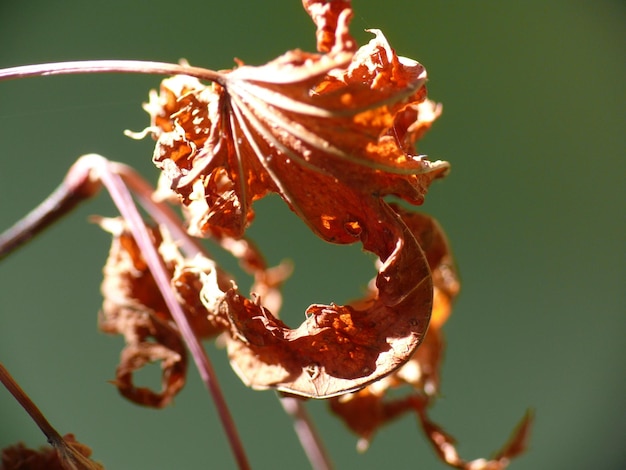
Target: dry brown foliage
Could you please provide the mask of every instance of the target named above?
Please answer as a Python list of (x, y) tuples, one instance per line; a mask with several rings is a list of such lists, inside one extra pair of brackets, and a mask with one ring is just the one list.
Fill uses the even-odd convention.
[[(164, 79), (158, 92), (153, 90), (145, 107), (152, 122), (141, 135), (151, 135), (156, 141), (153, 162), (162, 171), (155, 197), (182, 207), (187, 234), (172, 233), (172, 224), (155, 219), (148, 232), (150, 249), (156, 253), (168, 284), (163, 287), (145, 255), (146, 245), (136, 235), (128, 218), (98, 220), (114, 236), (102, 287), (104, 301), (99, 327), (105, 332), (123, 335), (126, 342), (114, 382), (122, 395), (141, 405), (165, 407), (184, 385), (187, 366), (186, 339), (166, 297), (172, 293), (195, 337), (203, 339), (219, 337), (234, 369), (246, 386), (258, 389), (273, 388), (288, 395), (328, 400), (331, 411), (359, 436), (362, 450), (382, 426), (403, 413), (413, 413), (441, 459), (456, 469), (502, 469), (526, 447), (531, 415), (527, 415), (507, 445), (491, 460), (464, 461), (457, 455), (453, 439), (427, 417), (427, 408), (439, 394), (444, 338), (442, 330), (460, 287), (451, 251), (443, 230), (434, 219), (385, 200), (391, 195), (413, 205), (421, 205), (430, 184), (448, 173), (448, 162), (431, 161), (414, 147), (442, 111), (441, 105), (427, 99), (425, 68), (415, 60), (397, 56), (381, 31), (373, 30), (371, 42), (358, 48), (348, 29), (352, 11), (349, 1), (302, 1), (317, 27), (317, 54), (294, 49), (260, 67), (238, 63), (234, 69), (212, 73), (213, 80), (207, 85), (190, 72)], [(280, 285), (288, 274), (288, 267), (268, 268), (259, 250), (244, 236), (254, 217), (253, 202), (275, 192), (322, 240), (339, 244), (359, 243), (377, 257), (377, 273), (365, 297), (346, 305), (310, 305), (303, 323), (293, 329), (279, 319)], [(186, 250), (181, 242), (191, 236), (212, 239), (235, 255), (255, 280), (251, 294), (241, 293), (236, 284), (206, 253)], [(158, 392), (133, 385), (133, 372), (153, 361), (162, 365), (162, 388)], [(403, 398), (386, 399), (392, 388), (406, 391)]]

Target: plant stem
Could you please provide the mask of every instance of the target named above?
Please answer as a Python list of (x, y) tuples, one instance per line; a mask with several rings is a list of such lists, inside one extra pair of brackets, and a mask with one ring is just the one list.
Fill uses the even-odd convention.
[(223, 73), (218, 72), (207, 69), (181, 64), (174, 64), (159, 62), (128, 60), (91, 60), (89, 61), (74, 61), (50, 63), (20, 66), (0, 69), (0, 81), (41, 76), (77, 74), (112, 73), (131, 73), (161, 75), (187, 75), (202, 79), (222, 83), (226, 81)]
[(63, 439), (60, 435), (48, 421), (43, 414), (35, 404), (28, 396), (25, 392), (13, 378), (5, 367), (0, 362), (0, 381), (7, 389), (30, 416), (44, 434), (49, 442), (57, 441)]
[(293, 396), (283, 395), (278, 398), (286, 413), (291, 416), (294, 421), (294, 428), (304, 450), (314, 470), (331, 470), (333, 467), (332, 463), (316, 430), (304, 405), (304, 400)]

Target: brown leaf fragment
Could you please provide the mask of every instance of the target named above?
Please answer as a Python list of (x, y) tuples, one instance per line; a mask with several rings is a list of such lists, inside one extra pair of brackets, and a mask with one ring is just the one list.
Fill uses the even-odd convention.
[(495, 460), (511, 459), (520, 455), (527, 450), (530, 438), (530, 434), (534, 418), (534, 412), (529, 409), (513, 431), (508, 442), (503, 447), (500, 451), (495, 454), (494, 459)]
[[(423, 342), (410, 359), (396, 371), (359, 391), (332, 398), (329, 402), (332, 411), (354, 432), (360, 437), (358, 445), (359, 450), (365, 450), (377, 430), (388, 422), (407, 412), (415, 412), (426, 436), (443, 462), (455, 468), (466, 470), (503, 470), (509, 466), (511, 459), (523, 453), (527, 448), (532, 420), (532, 413), (527, 413), (502, 449), (491, 459), (464, 460), (458, 455), (455, 439), (427, 417), (426, 411), (436, 397), (439, 389), (439, 372), (444, 346), (441, 328), (450, 315), (451, 305), (460, 288), (450, 249), (445, 235), (437, 222), (428, 216), (408, 211), (397, 205), (391, 205), (400, 216), (422, 247), (432, 273), (434, 293), (432, 315), (429, 329)], [(391, 399), (386, 398), (388, 391), (409, 385), (407, 396)]]
[[(452, 303), (459, 290), (459, 286), (450, 249), (444, 233), (435, 220), (424, 214), (410, 212), (397, 205), (391, 205), (392, 209), (401, 217), (422, 248), (432, 274), (434, 295), (432, 313), (428, 332), (419, 347), (408, 361), (394, 372), (359, 391), (332, 398), (329, 402), (332, 411), (354, 432), (360, 437), (358, 449), (364, 451), (378, 429), (403, 413), (413, 411), (416, 394), (426, 400), (433, 398), (437, 395), (439, 388), (439, 371), (443, 355), (444, 343), (441, 327), (449, 315)], [(408, 393), (405, 397), (390, 399), (386, 397), (389, 390), (405, 387)]]
[(317, 27), (316, 38), (317, 36), (317, 48), (319, 52), (348, 51), (354, 51), (356, 48), (356, 43), (349, 33), (349, 23), (353, 14), (350, 0), (303, 0), (303, 5), (308, 14), (310, 15)]
[(510, 438), (501, 451), (499, 451), (493, 459), (477, 459), (470, 461), (463, 460), (458, 454), (456, 447), (454, 438), (445, 432), (440, 426), (429, 420), (423, 407), (418, 413), (419, 421), (425, 433), (441, 460), (452, 467), (464, 470), (505, 470), (509, 465), (512, 458), (518, 456), (526, 450), (530, 434), (530, 429), (532, 422), (532, 412), (527, 412), (512, 434)]
[[(229, 324), (227, 320), (218, 314), (218, 308), (209, 310), (202, 302), (200, 293), (205, 283), (204, 277), (215, 272), (215, 265), (208, 259), (198, 257), (177, 267), (172, 279), (172, 285), (178, 298), (186, 308), (187, 318), (193, 330), (202, 338), (210, 338), (228, 330)], [(223, 290), (230, 288), (230, 284), (225, 286), (220, 283), (218, 288), (213, 292), (211, 302), (215, 305), (219, 305), (223, 298)]]
[[(169, 331), (165, 336), (162, 332), (155, 332), (156, 328), (150, 328), (145, 334), (139, 333), (137, 338), (138, 342), (129, 344), (122, 351), (119, 364), (116, 371), (116, 378), (112, 382), (124, 397), (138, 404), (158, 408), (167, 406), (184, 385), (186, 374), (186, 356), (184, 356), (184, 347), (180, 338), (174, 341), (175, 335)], [(157, 393), (146, 387), (136, 386), (133, 381), (134, 372), (153, 362), (160, 362), (162, 371), (162, 380), (161, 391)], [(158, 344), (151, 344), (150, 339), (162, 342)], [(138, 321), (135, 328), (142, 329)]]
[[(187, 365), (187, 359), (185, 347), (164, 303), (163, 299), (137, 245), (121, 219), (99, 219), (100, 225), (113, 234), (113, 240), (108, 259), (104, 269), (104, 279), (102, 285), (102, 291), (104, 298), (103, 306), (99, 319), (99, 327), (103, 332), (123, 335), (127, 345), (122, 352), (114, 383), (122, 395), (133, 402), (147, 406), (160, 407), (166, 406), (184, 385)], [(136, 387), (133, 382), (133, 373), (151, 362), (160, 362), (162, 371), (162, 387), (159, 393), (144, 387)], [(176, 263), (183, 262), (178, 253), (156, 228), (152, 232), (155, 245), (159, 248), (168, 269), (172, 272)]]
[(412, 234), (393, 211), (379, 199), (377, 210), (358, 224), (358, 235), (363, 241), (365, 248), (378, 254), (382, 262), (376, 281), (377, 291), (373, 297), (354, 306), (326, 305), (312, 305), (306, 310), (307, 319), (297, 329), (290, 329), (257, 301), (248, 300), (233, 289), (226, 293), (225, 305), (231, 328), (227, 345), (232, 366), (246, 384), (254, 388), (274, 388), (286, 392), (314, 398), (326, 398), (361, 388), (400, 367), (413, 353), (423, 338), (431, 311), (432, 289), (430, 274), (424, 255)]
[(101, 470), (105, 468), (102, 465), (89, 459), (92, 452), (88, 446), (77, 441), (73, 434), (67, 434), (62, 437), (63, 443), (60, 448), (48, 447), (43, 447), (37, 450), (27, 448), (24, 444), (20, 443), (2, 449), (0, 470)]
[(357, 447), (360, 452), (367, 450), (375, 432), (385, 424), (399, 417), (405, 413), (413, 411), (413, 405), (410, 397), (385, 402), (377, 392), (375, 384), (355, 392), (329, 399), (329, 407), (335, 415), (343, 420), (350, 430), (360, 437)]
[(28, 448), (23, 443), (19, 443), (12, 446), (2, 449), (2, 463), (1, 470), (62, 470), (63, 467), (55, 450), (51, 447), (47, 447), (36, 450)]
[[(122, 395), (135, 403), (159, 408), (167, 405), (184, 385), (187, 361), (186, 351), (181, 337), (152, 275), (123, 219), (103, 219), (97, 219), (103, 228), (113, 234), (113, 242), (104, 271), (105, 275), (102, 286), (104, 300), (99, 322), (100, 329), (105, 332), (124, 335), (126, 345), (122, 352), (114, 383)], [(151, 227), (150, 234), (171, 279), (171, 287), (185, 314), (187, 321), (196, 335), (201, 338), (210, 338), (231, 330), (231, 324), (222, 307), (227, 291), (233, 289), (233, 281), (208, 258), (200, 255), (190, 258), (184, 258), (164, 228)], [(219, 238), (215, 240), (239, 259), (244, 268), (255, 277), (254, 288), (268, 297), (271, 305), (279, 309), (281, 301), (279, 287), (290, 272), (288, 267), (280, 265), (274, 268), (268, 268), (259, 250), (248, 239)], [(162, 386), (159, 392), (136, 386), (133, 379), (136, 371), (153, 362), (159, 362), (162, 370)]]

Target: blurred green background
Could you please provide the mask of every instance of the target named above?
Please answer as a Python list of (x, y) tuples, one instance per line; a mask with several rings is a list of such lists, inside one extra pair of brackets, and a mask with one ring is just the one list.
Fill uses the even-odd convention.
[[(368, 39), (365, 28), (381, 28), (399, 54), (419, 59), (430, 73), (430, 97), (444, 103), (444, 114), (420, 146), (421, 152), (452, 162), (452, 175), (433, 186), (423, 210), (437, 217), (449, 234), (463, 277), (463, 290), (447, 328), (448, 347), (443, 372), (443, 392), (431, 415), (460, 441), (459, 450), (466, 459), (485, 456), (499, 447), (528, 406), (537, 410), (530, 451), (512, 465), (516, 469), (617, 469), (626, 467), (626, 405), (625, 188), (626, 6), (622, 1), (355, 1), (354, 31), (361, 44)], [(106, 380), (112, 379), (122, 341), (97, 332), (95, 319), (101, 302), (99, 286), (110, 237), (86, 221), (89, 214), (116, 214), (104, 193), (0, 265), (0, 358), (60, 432), (71, 432), (94, 449), (94, 455), (110, 469), (231, 468), (235, 467), (210, 402), (194, 371), (173, 407), (160, 411), (139, 408), (123, 400)], [(0, 67), (53, 61), (116, 58), (176, 61), (184, 57), (193, 64), (215, 69), (230, 68), (234, 57), (258, 65), (291, 48), (314, 49), (314, 29), (298, 0), (256, 1), (44, 1), (0, 2)], [(105, 75), (40, 78), (0, 83), (0, 228), (5, 228), (44, 198), (61, 180), (68, 167), (81, 154), (94, 152), (131, 164), (154, 182), (157, 174), (150, 161), (152, 141), (134, 141), (122, 136), (123, 129), (141, 130), (149, 120), (140, 105), (161, 77)], [(262, 201), (252, 232), (273, 262), (293, 258), (297, 271), (286, 287), (286, 317), (292, 325), (298, 324), (308, 303), (345, 301), (358, 296), (374, 270), (359, 246), (333, 247), (316, 240), (279, 200)], [(229, 368), (223, 351), (208, 346), (254, 468), (308, 468), (307, 460), (273, 392), (253, 392), (244, 387)], [(317, 402), (308, 405), (338, 468), (442, 469), (410, 416), (385, 427), (362, 456), (355, 451), (356, 439)], [(0, 448), (21, 440), (34, 447), (44, 443), (44, 437), (4, 388), (0, 392)]]

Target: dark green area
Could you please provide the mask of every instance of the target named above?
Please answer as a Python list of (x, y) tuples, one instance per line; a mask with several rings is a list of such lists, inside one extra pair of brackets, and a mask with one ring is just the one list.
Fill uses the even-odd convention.
[[(529, 453), (513, 464), (513, 469), (619, 469), (626, 465), (625, 294), (625, 149), (626, 7), (619, 1), (356, 1), (353, 28), (360, 42), (367, 41), (366, 28), (381, 28), (399, 53), (420, 60), (429, 71), (431, 97), (444, 103), (444, 113), (419, 150), (452, 163), (452, 175), (434, 185), (423, 210), (438, 218), (449, 235), (463, 276), (463, 291), (447, 329), (448, 347), (443, 372), (443, 395), (432, 416), (459, 440), (463, 457), (487, 456), (502, 444), (527, 407), (536, 408), (536, 423)], [(0, 265), (0, 358), (61, 433), (74, 432), (109, 469), (230, 468), (234, 466), (211, 403), (192, 369), (188, 385), (171, 408), (154, 412), (125, 402), (106, 381), (113, 377), (121, 341), (96, 332), (101, 270), (109, 245), (108, 236), (86, 221), (88, 214), (116, 214), (105, 193)], [(230, 68), (233, 57), (258, 65), (291, 48), (314, 49), (314, 28), (297, 0), (205, 2), (186, 0), (175, 2), (31, 2), (3, 2), (0, 7), (0, 67), (51, 61), (115, 58), (177, 61), (180, 57), (207, 68)], [(52, 191), (76, 157), (92, 151), (131, 164), (153, 181), (157, 173), (150, 162), (152, 142), (124, 138), (123, 129), (141, 130), (149, 121), (140, 106), (160, 77), (107, 75), (40, 78), (0, 83), (0, 229), (8, 226)], [(333, 247), (320, 242), (276, 199), (261, 202), (252, 231), (273, 262), (289, 257), (297, 263), (294, 277), (286, 286), (286, 310), (290, 323), (299, 322), (308, 303), (344, 301), (357, 296), (374, 271), (359, 247)], [(246, 390), (229, 368), (223, 351), (209, 347), (254, 468), (307, 468), (307, 461), (273, 393)], [(321, 403), (310, 406), (338, 468), (442, 469), (409, 416), (383, 429), (365, 455), (355, 453), (355, 440)], [(8, 393), (0, 390), (0, 448), (20, 440), (35, 447), (45, 439)]]

